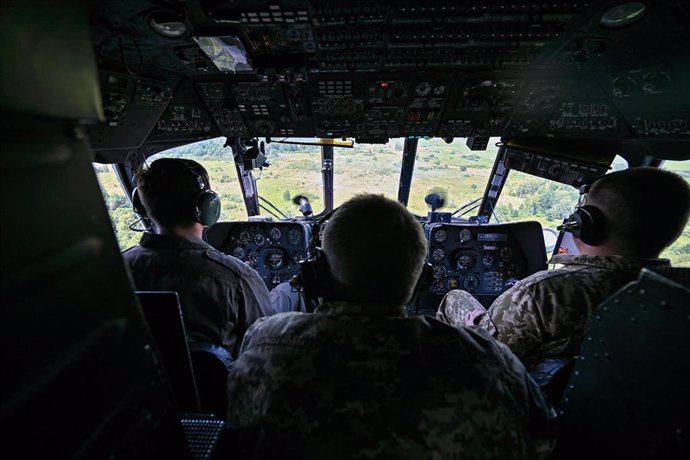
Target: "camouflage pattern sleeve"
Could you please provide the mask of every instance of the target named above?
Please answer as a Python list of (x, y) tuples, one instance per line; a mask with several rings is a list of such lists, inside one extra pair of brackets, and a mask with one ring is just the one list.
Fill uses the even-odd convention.
[(468, 292), (463, 290), (452, 290), (447, 293), (442, 300), (436, 315), (437, 319), (454, 326), (479, 326), (494, 335), (496, 331), (489, 314), (485, 307)]
[(524, 365), (505, 344), (495, 341), (497, 347), (504, 361), (506, 372), (513, 377), (509, 380), (514, 385), (509, 392), (514, 395), (522, 394), (526, 402), (527, 416), (527, 428), (534, 450), (532, 456), (536, 458), (548, 458), (556, 443), (557, 435), (556, 421), (557, 417), (556, 411), (552, 407), (538, 386), (532, 379), (527, 372)]
[(530, 369), (538, 363), (530, 356), (540, 345), (545, 339), (545, 329), (538, 302), (529, 285), (519, 283), (495, 300), (489, 310), (489, 314), (496, 331), (495, 337), (508, 346), (513, 353)]

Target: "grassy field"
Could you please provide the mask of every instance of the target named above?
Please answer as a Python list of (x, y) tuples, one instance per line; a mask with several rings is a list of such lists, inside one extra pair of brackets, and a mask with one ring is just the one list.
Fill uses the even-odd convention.
[[(417, 215), (425, 215), (429, 210), (423, 198), (431, 190), (442, 190), (446, 198), (445, 210), (452, 210), (483, 195), (497, 149), (492, 143), (486, 151), (472, 152), (460, 141), (450, 144), (436, 140), (420, 140), (417, 155), (408, 208)], [(255, 174), (260, 195), (270, 201), (289, 216), (298, 216), (297, 206), (292, 203), (292, 198), (297, 195), (308, 196), (316, 213), (323, 209), (321, 162), (319, 147), (269, 144), (267, 154), (271, 166)], [(402, 151), (402, 140), (395, 140), (385, 145), (358, 145), (353, 149), (334, 149), (334, 201), (337, 206), (359, 192), (380, 193), (394, 199), (397, 197)], [(554, 228), (573, 211), (579, 193), (574, 188), (517, 172), (511, 171), (495, 213), (495, 218), (501, 222), (537, 220), (545, 227)], [(195, 159), (204, 165), (209, 173), (213, 188), (222, 198), (222, 220), (245, 220), (246, 214), (231, 152), (222, 148), (221, 140), (211, 140), (162, 153), (155, 157), (176, 156)], [(136, 244), (140, 236), (127, 227), (136, 220), (113, 173), (106, 166), (95, 166), (102, 186), (120, 244), (123, 249)], [(686, 227), (682, 237), (664, 254), (678, 266), (690, 266), (690, 227)], [(690, 161), (680, 162), (668, 162), (665, 166), (690, 179)], [(614, 169), (621, 169), (625, 164), (614, 162)]]

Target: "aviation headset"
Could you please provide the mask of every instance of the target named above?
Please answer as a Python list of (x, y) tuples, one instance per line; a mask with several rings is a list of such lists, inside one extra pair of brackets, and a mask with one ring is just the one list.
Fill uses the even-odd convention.
[(291, 280), (290, 284), (294, 287), (298, 286), (302, 288), (308, 305), (317, 302), (317, 298), (322, 298), (333, 299), (333, 283), (330, 268), (321, 248), (315, 249), (311, 258), (301, 261), (299, 274)]
[[(195, 220), (205, 226), (211, 226), (219, 220), (221, 208), (220, 198), (215, 192), (210, 189), (210, 184), (207, 183), (204, 173), (191, 160), (181, 159), (176, 159), (190, 171), (199, 187), (193, 198), (191, 203), (193, 216)], [(138, 187), (135, 187), (132, 195), (132, 203), (135, 213), (146, 219), (150, 219), (142, 202), (138, 191)]]
[(606, 217), (602, 211), (596, 206), (586, 204), (586, 197), (592, 185), (597, 179), (591, 183), (580, 186), (580, 199), (576, 210), (565, 220), (563, 224), (557, 227), (558, 230), (569, 232), (584, 243), (591, 246), (597, 246), (603, 241), (607, 230)]

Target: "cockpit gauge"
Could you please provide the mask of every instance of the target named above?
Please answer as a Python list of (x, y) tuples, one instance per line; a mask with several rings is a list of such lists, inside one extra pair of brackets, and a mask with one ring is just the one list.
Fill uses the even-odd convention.
[(271, 250), (266, 253), (265, 259), (265, 263), (268, 268), (272, 270), (279, 270), (285, 266), (285, 257), (282, 251), (276, 250)]
[(445, 291), (445, 285), (443, 281), (439, 279), (437, 279), (432, 283), (431, 290), (437, 292), (441, 291)]
[(461, 254), (456, 258), (455, 265), (458, 270), (467, 270), (472, 268), (475, 264), (476, 260), (474, 256), (467, 254)]
[(522, 271), (522, 269), (520, 265), (516, 263), (512, 264), (507, 268), (506, 273), (509, 277), (519, 277)]
[(238, 239), (240, 243), (245, 244), (249, 243), (251, 237), (249, 232), (247, 231), (243, 231), (239, 233)]
[(488, 253), (483, 256), (482, 261), (482, 262), (485, 267), (489, 267), (493, 266), (496, 261), (496, 257), (492, 254)]
[(446, 275), (446, 269), (441, 265), (437, 265), (433, 267), (432, 272), (434, 278), (437, 279), (441, 279), (445, 277)]
[(300, 231), (296, 229), (290, 229), (287, 234), (287, 240), (289, 244), (295, 245), (300, 244), (302, 241), (302, 235)]
[(509, 246), (503, 246), (499, 251), (499, 257), (503, 260), (507, 260), (511, 259), (514, 254), (514, 250)]
[(431, 91), (432, 87), (430, 83), (428, 82), (421, 82), (415, 87), (415, 91), (416, 95), (421, 96), (427, 96)]
[(442, 262), (445, 256), (445, 252), (444, 249), (440, 248), (436, 248), (432, 253), (432, 259), (437, 262)]
[(253, 267), (255, 267), (257, 263), (258, 259), (257, 253), (255, 251), (251, 251), (247, 254), (246, 258), (245, 263)]
[(463, 288), (466, 290), (470, 292), (474, 291), (478, 288), (480, 283), (478, 278), (475, 275), (471, 275), (466, 277), (463, 281)]
[(267, 240), (265, 236), (261, 233), (258, 233), (254, 235), (254, 243), (258, 246), (262, 246), (266, 244)]
[(269, 233), (270, 238), (274, 240), (278, 240), (281, 238), (282, 234), (282, 232), (276, 227), (272, 227)]
[(465, 243), (471, 240), (472, 238), (472, 234), (470, 230), (468, 229), (464, 229), (460, 232), (459, 236), (459, 240), (461, 243)]
[(436, 87), (435, 87), (433, 91), (433, 93), (435, 96), (439, 96), (443, 95), (446, 89), (444, 85), (440, 85)]
[(245, 250), (242, 246), (237, 246), (232, 250), (231, 255), (239, 259), (243, 260), (246, 254)]
[(435, 231), (433, 236), (435, 241), (441, 243), (447, 240), (448, 235), (446, 231), (442, 229)]

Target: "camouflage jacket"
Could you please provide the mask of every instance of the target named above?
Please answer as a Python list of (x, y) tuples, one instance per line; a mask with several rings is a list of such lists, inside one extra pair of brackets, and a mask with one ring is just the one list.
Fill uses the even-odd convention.
[(478, 325), (488, 330), (498, 339), (509, 346), (530, 371), (543, 359), (576, 355), (579, 351), (587, 320), (594, 309), (602, 302), (628, 283), (636, 279), (641, 268), (652, 265), (669, 265), (666, 259), (644, 259), (616, 256), (557, 255), (550, 260), (549, 264), (563, 264), (561, 268), (538, 272), (520, 281), (494, 301), (488, 311), (465, 291), (450, 291), (442, 302), (438, 314), (439, 319), (454, 325)]
[(435, 319), (422, 317), (406, 318), (401, 307), (332, 302), (322, 305), (313, 314), (285, 313), (258, 320), (246, 334), (238, 360), (233, 364), (228, 381), (229, 406), (228, 420), (239, 432), (245, 456), (250, 458), (339, 459), (368, 458), (415, 459), (426, 458), (499, 459), (541, 459), (548, 454), (552, 446), (551, 428), (554, 413), (518, 359), (502, 344), (492, 339), (486, 331), (452, 327)]

